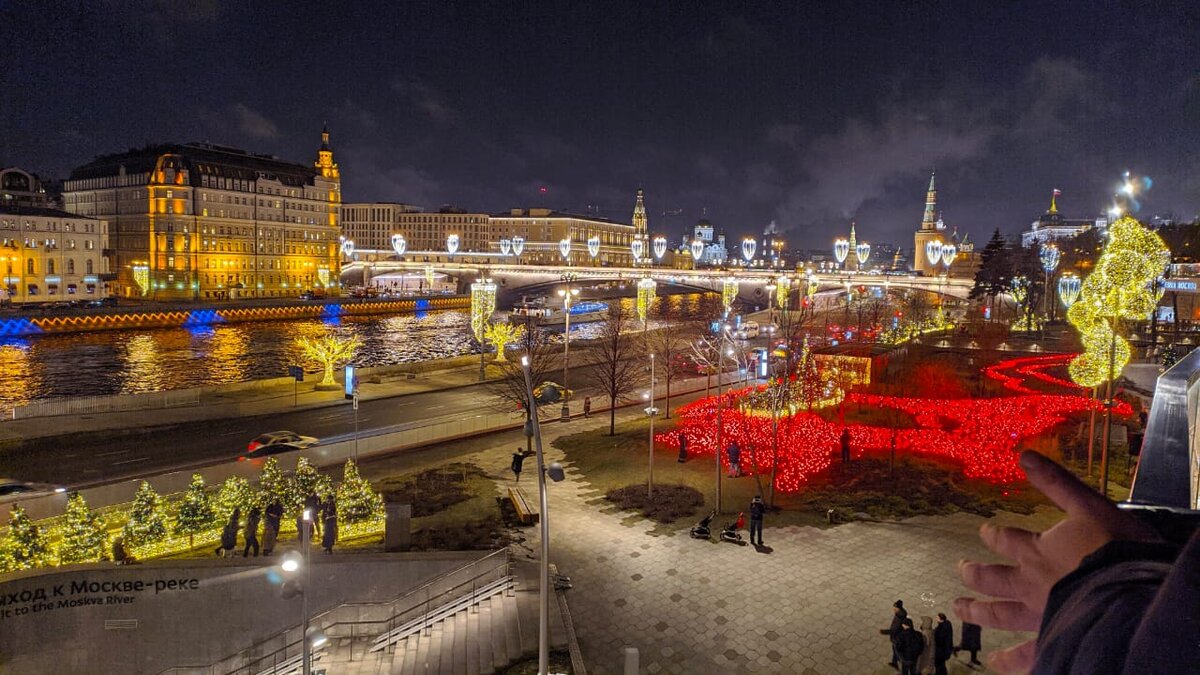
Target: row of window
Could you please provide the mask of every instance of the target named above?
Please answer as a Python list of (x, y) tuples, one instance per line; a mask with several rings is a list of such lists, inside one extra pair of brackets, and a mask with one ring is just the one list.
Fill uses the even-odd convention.
[[(34, 275), (38, 274), (37, 269), (36, 259), (32, 258), (26, 258), (25, 275)], [(76, 274), (76, 264), (74, 259), (69, 258), (65, 260), (65, 269), (64, 273), (69, 275)], [(45, 273), (52, 275), (58, 273), (55, 259), (47, 259), (45, 267)], [(85, 259), (84, 264), (84, 274), (90, 275), (95, 273), (95, 267), (93, 259)], [(14, 271), (14, 266), (13, 261), (8, 261), (7, 266), (7, 272), (11, 275)]]

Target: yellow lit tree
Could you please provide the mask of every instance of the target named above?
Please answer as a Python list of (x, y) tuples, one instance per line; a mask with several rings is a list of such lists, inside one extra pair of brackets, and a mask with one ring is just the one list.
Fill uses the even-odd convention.
[(496, 362), (506, 362), (505, 348), (510, 344), (518, 342), (523, 338), (525, 330), (523, 325), (504, 322), (495, 322), (487, 325), (484, 331), (485, 339), (494, 345), (497, 353)]
[(1068, 311), (1068, 319), (1080, 332), (1084, 352), (1070, 363), (1069, 372), (1075, 382), (1085, 387), (1095, 387), (1109, 380), (1111, 375), (1120, 373), (1129, 360), (1131, 353), (1129, 343), (1115, 333), (1116, 323), (1121, 320), (1143, 320), (1154, 310), (1157, 301), (1154, 290), (1154, 283), (1170, 261), (1170, 252), (1159, 235), (1146, 228), (1133, 218), (1124, 216), (1109, 226), (1108, 241), (1093, 271), (1083, 282), (1079, 298)]
[(295, 343), (304, 351), (305, 356), (321, 364), (324, 372), (323, 378), (318, 387), (330, 387), (335, 385), (334, 374), (334, 368), (351, 360), (362, 343), (357, 336), (343, 337), (331, 333), (325, 336), (313, 339), (307, 338), (298, 338)]

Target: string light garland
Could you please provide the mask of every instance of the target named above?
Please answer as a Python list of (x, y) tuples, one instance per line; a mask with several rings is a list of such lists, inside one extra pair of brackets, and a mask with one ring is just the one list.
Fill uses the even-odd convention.
[(652, 278), (646, 277), (638, 281), (637, 288), (636, 311), (640, 321), (645, 325), (649, 310), (655, 301), (657, 284)]
[(496, 286), (491, 280), (481, 279), (471, 284), (471, 326), (473, 337), (482, 344), (484, 336), (484, 328), (489, 321), (496, 308)]
[(738, 294), (739, 288), (739, 283), (737, 279), (733, 277), (725, 277), (722, 281), (722, 300), (724, 309), (727, 314), (730, 310), (732, 305)]

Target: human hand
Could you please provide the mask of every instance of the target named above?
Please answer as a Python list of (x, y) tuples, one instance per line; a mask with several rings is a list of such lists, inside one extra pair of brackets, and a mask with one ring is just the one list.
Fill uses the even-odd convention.
[[(1158, 541), (1157, 533), (1135, 517), (1118, 509), (1114, 504), (1062, 467), (1036, 452), (1025, 451), (1019, 461), (1031, 484), (1066, 512), (1066, 518), (1043, 533), (984, 524), (980, 529), (980, 537), (992, 551), (1016, 563), (1012, 565), (960, 561), (958, 569), (965, 586), (992, 598), (986, 600), (962, 597), (954, 601), (954, 612), (964, 621), (1003, 630), (1035, 631), (1039, 628), (1050, 590), (1063, 577), (1078, 567), (1082, 559), (1112, 540)], [(1020, 673), (1029, 671), (1034, 663), (1036, 639), (1009, 649), (991, 653), (988, 658), (989, 666), (1002, 673)]]

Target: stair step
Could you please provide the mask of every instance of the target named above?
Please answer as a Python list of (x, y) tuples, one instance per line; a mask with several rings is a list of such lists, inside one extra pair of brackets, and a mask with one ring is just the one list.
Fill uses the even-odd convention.
[(414, 675), (429, 675), (427, 665), (430, 645), (432, 642), (432, 631), (427, 635), (423, 630), (416, 635), (417, 639), (416, 644), (416, 652), (413, 670)]
[(482, 608), (478, 606), (467, 611), (467, 629), (465, 633), (465, 647), (464, 670), (465, 675), (477, 675), (481, 674), (480, 661), (480, 644), (484, 635), (481, 629), (482, 615)]
[[(540, 618), (540, 598), (537, 591), (525, 591), (516, 593), (514, 606), (518, 620), (519, 638), (522, 654), (537, 653), (539, 649)], [(550, 602), (555, 602), (556, 598), (551, 595)]]
[(469, 637), (467, 633), (471, 609), (469, 608), (458, 613), (454, 618), (454, 639), (451, 647), (452, 651), (448, 669), (444, 667), (442, 672), (446, 675), (466, 675), (466, 648)]
[(416, 634), (405, 639), (396, 646), (402, 653), (402, 657), (400, 673), (404, 675), (415, 675), (417, 666), (417, 661), (418, 643), (420, 640), (420, 634)]
[(517, 604), (516, 599), (502, 595), (502, 601), (505, 606), (504, 632), (506, 644), (506, 649), (509, 659), (508, 663), (518, 660), (523, 654), (521, 643), (519, 623), (519, 616), (517, 610)]
[(495, 672), (493, 638), (493, 612), (490, 599), (480, 605), (478, 614), (477, 631), (477, 671), (482, 675), (491, 675)]
[(493, 669), (499, 670), (507, 666), (509, 662), (504, 624), (506, 620), (506, 614), (504, 602), (507, 598), (503, 595), (495, 596), (490, 600), (492, 607), (491, 624), (492, 644), (493, 648), (492, 655)]

